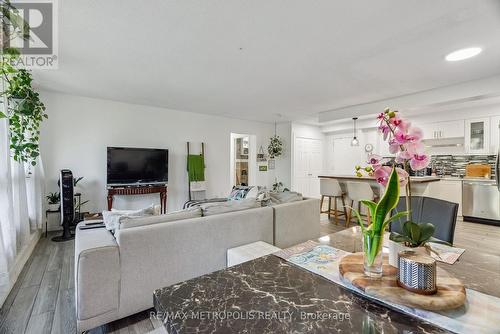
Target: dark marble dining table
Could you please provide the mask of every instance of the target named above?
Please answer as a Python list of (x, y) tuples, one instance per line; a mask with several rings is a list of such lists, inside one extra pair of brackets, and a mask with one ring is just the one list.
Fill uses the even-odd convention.
[[(446, 333), (447, 331), (421, 320), (388, 307), (286, 261), (273, 255), (268, 255), (248, 262), (154, 291), (154, 305), (169, 334), (194, 333), (403, 333)], [(494, 296), (500, 296), (500, 271), (488, 280), (475, 275), (473, 262), (479, 258), (465, 252), (460, 260), (453, 265), (439, 264), (458, 277), (469, 287)], [(319, 242), (350, 252), (361, 251), (361, 236), (358, 226), (320, 238)], [(494, 272), (495, 261), (488, 264)]]

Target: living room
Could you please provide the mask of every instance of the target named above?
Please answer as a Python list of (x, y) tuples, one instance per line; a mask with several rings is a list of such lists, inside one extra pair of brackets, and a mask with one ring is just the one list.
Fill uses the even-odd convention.
[(148, 4), (128, 1), (88, 2), (45, 0), (37, 2), (2, 1), (2, 96), (0, 126), (0, 333), (250, 333), (413, 332), (496, 333), (500, 306), (500, 180), (500, 4), (492, 0), (475, 3), (465, 0), (396, 2), (266, 1), (154, 1)]

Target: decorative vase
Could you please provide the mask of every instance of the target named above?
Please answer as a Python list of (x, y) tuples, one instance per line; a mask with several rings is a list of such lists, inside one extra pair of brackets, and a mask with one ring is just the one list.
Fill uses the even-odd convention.
[(59, 205), (61, 204), (57, 203), (54, 203), (56, 204), (48, 204), (48, 209), (51, 211), (58, 211), (59, 209)]
[(364, 233), (363, 236), (364, 267), (364, 272), (366, 276), (374, 278), (381, 278), (382, 276), (383, 252), (382, 254), (383, 234), (378, 234)]
[(395, 242), (391, 240), (390, 239), (388, 243), (389, 255), (389, 264), (394, 267), (398, 268), (399, 266), (399, 259), (398, 254), (403, 251), (409, 251), (409, 250), (413, 251), (418, 254), (429, 256), (430, 256), (430, 252), (429, 251), (425, 246), (417, 247), (408, 247), (401, 243)]

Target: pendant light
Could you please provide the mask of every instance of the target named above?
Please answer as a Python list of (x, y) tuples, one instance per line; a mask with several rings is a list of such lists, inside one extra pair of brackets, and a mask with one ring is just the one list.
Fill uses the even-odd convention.
[(356, 122), (358, 118), (357, 117), (353, 117), (353, 138), (351, 142), (351, 146), (359, 146), (359, 141), (356, 136), (357, 131), (356, 130)]

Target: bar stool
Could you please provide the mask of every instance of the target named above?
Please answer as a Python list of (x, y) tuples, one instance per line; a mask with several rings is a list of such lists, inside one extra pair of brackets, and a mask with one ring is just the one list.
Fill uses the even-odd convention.
[[(346, 227), (348, 227), (351, 221), (352, 215), (352, 209), (354, 206), (354, 202), (358, 202), (358, 211), (361, 216), (361, 200), (371, 200), (376, 202), (377, 198), (373, 191), (373, 190), (369, 184), (365, 182), (347, 182), (347, 196), (351, 201), (350, 208), (348, 212), (348, 216), (346, 222)], [(370, 212), (371, 211), (367, 210), (367, 221), (368, 225), (371, 223)]]
[[(338, 220), (339, 216), (343, 216), (347, 220), (347, 213), (345, 205), (344, 193), (341, 188), (340, 184), (337, 180), (333, 179), (320, 179), (320, 191), (321, 195), (320, 210), (321, 213), (328, 213), (329, 220), (333, 212), (335, 219), (335, 223), (338, 224)], [(325, 197), (328, 197), (328, 210), (324, 211), (322, 210)], [(342, 212), (339, 212), (337, 206), (337, 202), (340, 197), (342, 204)], [(333, 211), (331, 207), (332, 197), (334, 201), (334, 208)]]

